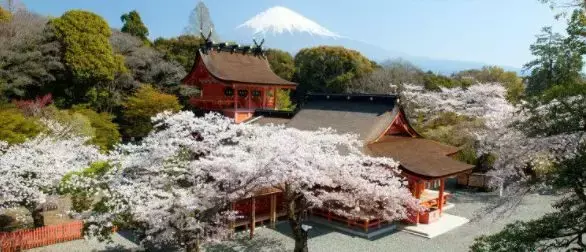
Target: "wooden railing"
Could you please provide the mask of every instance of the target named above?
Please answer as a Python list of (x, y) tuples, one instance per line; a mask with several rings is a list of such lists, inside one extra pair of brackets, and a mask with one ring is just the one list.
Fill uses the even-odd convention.
[(342, 216), (337, 215), (333, 213), (327, 209), (311, 209), (311, 213), (316, 216), (319, 216), (326, 219), (331, 222), (334, 221), (341, 223), (345, 223), (349, 227), (356, 227), (361, 229), (365, 232), (372, 228), (380, 228), (382, 224), (387, 222), (380, 219), (374, 219), (354, 218), (350, 218)]
[(6, 233), (0, 233), (0, 251), (5, 252), (21, 251), (27, 249), (55, 244), (78, 239), (83, 239), (83, 221), (75, 221), (68, 223), (48, 226), (32, 229), (23, 230)]
[[(203, 97), (192, 97), (189, 101), (193, 106), (204, 109), (216, 110), (228, 108), (234, 108), (234, 104), (235, 100), (231, 97), (221, 96), (207, 96)], [(248, 108), (248, 103), (244, 99), (238, 98), (236, 100), (238, 108)], [(262, 98), (254, 98), (252, 107), (257, 108), (262, 108)], [(265, 108), (272, 108), (274, 105), (274, 99), (271, 97), (266, 97)]]

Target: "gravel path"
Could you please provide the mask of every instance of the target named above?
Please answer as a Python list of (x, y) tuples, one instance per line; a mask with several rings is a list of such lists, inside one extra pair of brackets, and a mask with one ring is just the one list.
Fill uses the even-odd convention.
[[(324, 226), (314, 225), (310, 232), (309, 251), (331, 251), (335, 252), (356, 251), (399, 251), (403, 252), (418, 251), (467, 251), (476, 236), (497, 232), (508, 223), (518, 220), (527, 220), (539, 217), (548, 212), (552, 211), (551, 204), (557, 197), (553, 196), (532, 194), (525, 196), (518, 206), (504, 215), (495, 215), (493, 210), (489, 214), (483, 214), (491, 203), (499, 198), (490, 194), (484, 193), (474, 193), (463, 191), (452, 192), (453, 196), (450, 202), (455, 203), (455, 207), (445, 212), (471, 219), (471, 222), (447, 233), (431, 239), (423, 238), (402, 232), (393, 233), (374, 240), (368, 240), (333, 231)], [(291, 251), (294, 245), (293, 241), (289, 236), (289, 231), (287, 223), (280, 223), (276, 229), (264, 228), (257, 228), (255, 239), (249, 240), (245, 238), (234, 241), (221, 244), (208, 248), (208, 251)], [(45, 251), (50, 252), (65, 251), (69, 252), (78, 251), (121, 251), (136, 250), (138, 246), (118, 234), (114, 239), (115, 243), (110, 245), (93, 241), (77, 241), (36, 249), (31, 251)], [(247, 234), (241, 234), (243, 238)]]
[[(448, 252), (457, 251), (468, 251), (469, 246), (473, 243), (474, 238), (480, 235), (493, 233), (499, 231), (507, 224), (517, 220), (527, 220), (539, 217), (553, 210), (551, 204), (558, 197), (534, 194), (526, 196), (515, 209), (509, 211), (503, 215), (498, 215), (491, 211), (492, 214), (483, 214), (491, 203), (499, 198), (490, 194), (459, 191), (453, 193), (452, 203), (455, 203), (455, 207), (445, 212), (471, 219), (471, 222), (432, 239), (423, 238), (403, 232), (398, 232), (373, 240), (368, 240), (332, 231), (326, 227), (315, 225), (310, 232), (309, 251), (330, 251), (335, 252), (358, 251), (398, 251), (402, 252), (437, 251), (444, 251)], [(214, 251), (291, 251), (294, 245), (293, 240), (287, 236), (289, 230), (286, 223), (281, 223), (276, 230), (265, 228), (261, 228), (256, 231), (256, 236), (253, 241), (242, 243), (235, 242), (224, 244)]]

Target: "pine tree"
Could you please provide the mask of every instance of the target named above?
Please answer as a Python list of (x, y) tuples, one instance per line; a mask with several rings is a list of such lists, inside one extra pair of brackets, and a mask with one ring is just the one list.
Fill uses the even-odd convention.
[(120, 31), (130, 34), (139, 38), (148, 44), (148, 40), (147, 36), (149, 35), (148, 29), (143, 22), (139, 14), (136, 10), (132, 11), (121, 16), (121, 20), (124, 24)]

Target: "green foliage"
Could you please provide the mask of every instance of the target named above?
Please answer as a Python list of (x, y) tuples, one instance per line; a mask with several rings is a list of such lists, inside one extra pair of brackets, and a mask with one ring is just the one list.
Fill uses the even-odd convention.
[[(113, 88), (109, 88), (111, 85), (98, 85), (88, 89), (83, 99), (86, 102), (82, 103), (88, 106), (97, 111), (112, 111), (115, 107), (119, 107), (121, 105), (122, 95), (120, 91)], [(71, 104), (81, 104), (81, 102), (76, 103)]]
[(318, 47), (301, 49), (295, 57), (295, 80), (300, 83), (300, 88), (305, 91), (330, 92), (343, 92), (347, 90), (350, 81), (361, 77), (373, 71), (373, 66), (370, 60), (360, 54), (359, 52), (342, 47), (326, 46), (320, 46)]
[[(535, 44), (531, 45), (531, 51), (537, 58), (525, 65), (526, 69), (530, 70), (531, 74), (527, 79), (527, 94), (533, 96), (538, 95), (552, 87), (560, 85), (562, 86), (574, 83), (582, 82), (581, 71), (583, 67), (582, 56), (584, 52), (584, 42), (575, 34), (568, 37), (564, 38), (559, 34), (553, 32), (550, 26), (543, 29), (543, 33), (539, 35)], [(572, 15), (572, 20), (568, 28), (568, 32), (572, 34), (585, 27), (581, 21), (584, 17), (582, 13)]]
[(270, 49), (266, 51), (266, 56), (271, 68), (277, 75), (286, 80), (292, 80), (295, 70), (295, 65), (294, 60), (290, 53), (277, 49)]
[(455, 155), (455, 159), (456, 159), (465, 163), (470, 164), (476, 165), (478, 161), (478, 157), (476, 151), (476, 150), (473, 146), (469, 145), (464, 145), (466, 146), (461, 147), (460, 151)]
[(95, 137), (96, 131), (92, 126), (89, 118), (82, 114), (66, 110), (61, 110), (54, 106), (49, 106), (43, 109), (42, 117), (54, 121), (58, 122), (63, 128), (56, 132), (48, 132), (55, 135), (66, 135), (71, 134), (93, 138)]
[[(152, 47), (144, 45), (138, 38), (125, 33), (114, 31), (110, 39), (112, 46), (117, 53), (124, 55), (125, 59), (125, 64), (135, 81), (133, 84), (144, 83), (150, 83), (164, 91), (171, 94), (179, 94), (179, 84), (181, 79), (185, 77), (186, 73), (183, 67), (178, 62), (165, 60), (165, 55)], [(130, 88), (134, 89), (136, 85), (131, 85)], [(124, 93), (131, 93), (131, 91), (127, 91)]]
[[(565, 198), (555, 204), (554, 207), (557, 211), (553, 213), (549, 213), (538, 219), (527, 221), (519, 221), (506, 225), (503, 230), (495, 234), (476, 238), (474, 243), (471, 247), (471, 251), (476, 252), (497, 252), (520, 251), (574, 251), (569, 249), (576, 241), (575, 234), (582, 235), (580, 232), (586, 228), (586, 222), (582, 221), (585, 217), (586, 209), (586, 204), (578, 198), (574, 196)], [(582, 245), (576, 251), (582, 251), (586, 246)]]
[(454, 79), (456, 79), (462, 82), (470, 81), (471, 84), (480, 83), (500, 83), (506, 88), (507, 92), (507, 101), (514, 103), (518, 103), (522, 97), (525, 89), (522, 78), (518, 77), (516, 72), (510, 71), (506, 71), (502, 68), (497, 66), (486, 66), (479, 70), (475, 69), (471, 70), (462, 71), (454, 75)]
[(28, 139), (36, 136), (45, 130), (45, 127), (40, 123), (38, 119), (24, 116), (20, 110), (12, 106), (8, 105), (0, 105), (0, 140), (11, 144), (21, 143)]
[(516, 126), (530, 137), (579, 135), (579, 137), (569, 139), (560, 151), (573, 153), (554, 160), (546, 157), (541, 167), (529, 166), (524, 170), (531, 175), (530, 185), (545, 185), (556, 192), (563, 193), (564, 197), (553, 205), (556, 211), (530, 221), (520, 221), (508, 225), (498, 233), (477, 238), (471, 247), (471, 251), (586, 251), (584, 239), (586, 235), (586, 174), (584, 168), (586, 164), (586, 146), (583, 142), (584, 126), (584, 118), (586, 118), (586, 104), (584, 99), (586, 91), (580, 72), (583, 65), (582, 58), (586, 53), (584, 41), (586, 34), (586, 18), (583, 11), (586, 6), (576, 5), (581, 7), (575, 10), (569, 20), (567, 29), (568, 37), (564, 38), (558, 34), (554, 34), (550, 28), (545, 28), (535, 44), (530, 48), (537, 59), (527, 64), (532, 73), (529, 77), (527, 91), (530, 96), (524, 106), (528, 118)]
[(113, 122), (114, 116), (108, 113), (103, 112), (99, 113), (93, 110), (79, 106), (77, 106), (72, 109), (72, 113), (78, 113), (88, 118), (91, 126), (95, 131), (95, 136), (92, 138), (91, 143), (101, 148), (101, 150), (106, 151), (112, 148), (115, 144), (119, 143), (121, 138), (120, 134), (118, 130), (118, 125)]
[[(75, 176), (79, 176), (91, 178), (102, 176), (113, 167), (107, 162), (99, 161), (101, 162), (97, 162), (90, 164), (91, 165), (87, 168), (86, 168), (81, 171), (77, 171), (68, 173), (64, 175), (61, 181), (62, 185), (64, 183), (68, 183), (71, 179), (71, 177)], [(67, 193), (71, 192), (70, 190), (69, 192), (68, 187), (63, 189), (62, 192)]]
[(148, 29), (144, 24), (139, 14), (136, 10), (132, 11), (121, 16), (121, 21), (124, 23), (121, 29), (122, 32), (130, 34), (139, 38), (144, 42), (148, 44), (148, 33), (149, 35)]
[(64, 194), (70, 195), (72, 202), (72, 209), (78, 212), (82, 212), (88, 210), (92, 207), (94, 200), (94, 196), (90, 194), (87, 190), (78, 188), (75, 185), (75, 183), (71, 183), (72, 177), (96, 178), (104, 175), (108, 171), (113, 167), (107, 162), (96, 162), (91, 164), (88, 168), (84, 169), (81, 171), (71, 172), (64, 175), (60, 182), (59, 193)]
[(453, 112), (446, 112), (439, 114), (431, 120), (423, 123), (423, 118), (420, 118), (416, 127), (419, 132), (428, 139), (433, 140), (447, 144), (460, 147), (460, 151), (454, 156), (455, 159), (470, 164), (475, 165), (480, 168), (492, 165), (491, 160), (484, 160), (490, 155), (486, 156), (478, 157), (474, 144), (475, 140), (474, 136), (472, 133), (484, 127), (483, 123), (480, 119), (472, 118), (467, 116), (459, 115)]
[(171, 61), (175, 61), (182, 65), (187, 73), (189, 72), (193, 66), (195, 57), (197, 52), (203, 43), (204, 43), (200, 36), (196, 35), (184, 35), (174, 38), (167, 39), (163, 38), (157, 38), (154, 42), (154, 48), (165, 54), (165, 59)]
[(58, 76), (64, 72), (64, 66), (61, 62), (61, 49), (59, 43), (54, 39), (54, 35), (51, 30), (47, 29), (47, 19), (36, 14), (22, 10), (15, 13), (9, 22), (0, 23), (0, 94), (4, 95), (7, 100), (14, 99), (32, 98), (47, 93), (41, 91), (44, 89), (49, 89)]
[(449, 88), (462, 87), (466, 87), (472, 84), (464, 81), (460, 81), (456, 79), (450, 78), (446, 76), (440, 74), (436, 74), (430, 71), (424, 75), (423, 80), (424, 87), (428, 90), (439, 91), (441, 87)]
[(73, 10), (65, 13), (59, 18), (51, 20), (51, 24), (55, 31), (57, 37), (64, 48), (64, 61), (66, 65), (75, 79), (83, 83), (94, 83), (100, 81), (112, 81), (118, 73), (125, 72), (124, 62), (122, 56), (114, 54), (111, 47), (108, 39), (112, 33), (107, 23), (102, 17), (90, 12), (78, 10)]
[(123, 122), (124, 120), (123, 131), (127, 137), (135, 137), (140, 138), (146, 136), (152, 128), (151, 120), (150, 118), (163, 111), (171, 111), (175, 112), (180, 110), (181, 106), (175, 96), (163, 93), (158, 91), (149, 85), (144, 85), (138, 89), (134, 95), (128, 98), (128, 100), (124, 103)]
[(374, 69), (376, 70), (381, 69), (384, 67), (377, 62), (372, 60), (370, 60), (370, 62), (373, 68)]
[(293, 111), (295, 109), (296, 105), (293, 104), (290, 98), (290, 90), (278, 89), (277, 88), (276, 107), (279, 110), (289, 111)]
[(484, 127), (483, 123), (481, 120), (462, 115), (459, 115), (453, 112), (445, 112), (439, 114), (429, 121), (422, 124), (418, 124), (416, 127), (421, 134), (430, 139), (455, 146), (463, 146), (472, 144), (474, 138), (471, 133), (478, 129)]
[(12, 14), (8, 11), (0, 7), (0, 23), (4, 22), (8, 22), (12, 18)]
[(407, 83), (414, 84), (423, 83), (423, 78), (425, 74), (421, 69), (409, 62), (401, 59), (384, 62), (380, 68), (377, 67), (374, 72), (351, 82), (348, 88), (348, 92), (359, 93), (373, 93), (384, 94), (397, 93), (397, 89), (400, 89), (402, 85)]

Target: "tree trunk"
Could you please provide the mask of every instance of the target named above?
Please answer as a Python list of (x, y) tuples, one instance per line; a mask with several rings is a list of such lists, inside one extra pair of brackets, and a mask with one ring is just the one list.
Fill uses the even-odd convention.
[(307, 231), (303, 230), (302, 226), (301, 215), (296, 214), (296, 205), (295, 200), (291, 197), (287, 197), (287, 214), (289, 223), (292, 230), (293, 237), (295, 241), (295, 245), (294, 252), (308, 252), (308, 236)]
[(200, 242), (198, 238), (195, 243), (191, 243), (186, 246), (186, 252), (199, 252), (201, 251), (200, 246)]
[(184, 238), (184, 241), (188, 241), (184, 244), (187, 244), (185, 248), (185, 251), (188, 252), (200, 252), (201, 250), (201, 240), (199, 235), (197, 235), (196, 239), (195, 237), (195, 242), (191, 242), (193, 241), (193, 238)]
[(29, 210), (32, 216), (34, 227), (43, 227), (44, 225), (44, 217), (42, 213), (43, 211), (44, 210), (35, 204), (31, 206), (29, 206), (28, 210)]

